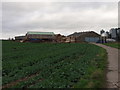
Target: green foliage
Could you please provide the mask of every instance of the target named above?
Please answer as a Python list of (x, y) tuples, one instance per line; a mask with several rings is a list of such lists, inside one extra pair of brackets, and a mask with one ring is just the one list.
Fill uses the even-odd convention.
[[(2, 84), (4, 85), (8, 83), (12, 82), (16, 80), (20, 80), (21, 78), (28, 77), (32, 74), (34, 76), (28, 79), (29, 80), (22, 81), (15, 85), (10, 88), (74, 88), (86, 88), (97, 87), (95, 88), (102, 86), (103, 79), (98, 82), (99, 78), (98, 77), (102, 78), (104, 77), (104, 71), (106, 64), (105, 57), (106, 55), (104, 49), (101, 48), (95, 45), (82, 43), (83, 44), (77, 43), (63, 43), (59, 44), (45, 43), (21, 43), (9, 41), (3, 41), (3, 60), (2, 58), (3, 64), (3, 82)], [(99, 82), (99, 86), (97, 86), (97, 85)]]

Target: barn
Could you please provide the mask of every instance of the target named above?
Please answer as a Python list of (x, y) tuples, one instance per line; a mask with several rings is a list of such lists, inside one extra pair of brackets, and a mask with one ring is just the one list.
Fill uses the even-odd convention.
[(71, 37), (75, 37), (75, 42), (98, 42), (100, 39), (100, 35), (93, 31), (90, 31), (86, 32), (77, 32), (79, 33), (76, 32), (68, 36), (70, 37), (73, 36)]
[(55, 38), (55, 34), (52, 32), (27, 32), (26, 35), (27, 41), (32, 42), (54, 42)]

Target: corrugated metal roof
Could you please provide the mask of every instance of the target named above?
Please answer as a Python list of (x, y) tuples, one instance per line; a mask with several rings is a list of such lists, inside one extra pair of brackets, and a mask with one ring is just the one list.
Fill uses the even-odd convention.
[(27, 34), (34, 34), (47, 35), (54, 35), (54, 33), (52, 32), (27, 32)]

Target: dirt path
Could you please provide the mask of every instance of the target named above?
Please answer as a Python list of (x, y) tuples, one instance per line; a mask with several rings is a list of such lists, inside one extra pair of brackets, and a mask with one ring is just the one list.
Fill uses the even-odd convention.
[(31, 78), (36, 76), (40, 74), (38, 73), (33, 74), (31, 75), (20, 79), (7, 84), (1, 87), (4, 88), (9, 88), (13, 86), (18, 84), (19, 82), (26, 81)]
[(120, 81), (118, 81), (118, 75), (120, 71), (118, 71), (118, 54), (120, 57), (120, 53), (118, 53), (118, 49), (110, 47), (105, 45), (93, 43), (94, 44), (104, 48), (104, 50), (105, 48), (108, 54), (108, 69), (107, 76), (107, 80), (108, 84), (107, 82), (107, 88), (119, 88), (118, 82), (119, 83), (120, 83)]

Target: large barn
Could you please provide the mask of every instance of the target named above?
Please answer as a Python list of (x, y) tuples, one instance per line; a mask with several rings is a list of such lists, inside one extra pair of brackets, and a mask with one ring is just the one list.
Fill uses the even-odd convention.
[(79, 33), (76, 32), (68, 36), (71, 37), (75, 37), (75, 41), (78, 42), (98, 42), (100, 39), (100, 35), (93, 31), (88, 31), (90, 32), (77, 32)]
[(34, 42), (54, 42), (55, 38), (55, 34), (52, 32), (27, 32), (26, 36), (27, 40), (27, 41)]

